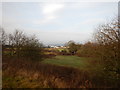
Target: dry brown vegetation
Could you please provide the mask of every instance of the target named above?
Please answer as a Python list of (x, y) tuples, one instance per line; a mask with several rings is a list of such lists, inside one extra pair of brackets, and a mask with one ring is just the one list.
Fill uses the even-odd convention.
[(94, 74), (91, 76), (90, 72), (86, 71), (84, 71), (72, 68), (57, 66), (53, 65), (45, 64), (40, 63), (31, 61), (21, 60), (11, 59), (13, 60), (4, 59), (3, 62), (3, 81), (3, 88), (37, 88), (88, 88), (105, 87), (111, 87), (112, 84), (106, 85), (108, 84), (107, 81), (104, 80), (104, 76), (103, 78), (102, 75), (98, 75), (100, 76)]

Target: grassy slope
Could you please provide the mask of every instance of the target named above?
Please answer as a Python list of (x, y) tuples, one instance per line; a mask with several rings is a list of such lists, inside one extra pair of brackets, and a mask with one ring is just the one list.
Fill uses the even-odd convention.
[[(80, 57), (74, 56), (56, 56), (56, 57), (48, 59), (43, 60), (42, 63), (35, 62), (35, 63), (22, 60), (14, 60), (16, 61), (11, 60), (10, 62), (7, 60), (3, 62), (7, 64), (4, 64), (3, 67), (3, 86), (4, 88), (11, 87), (33, 88), (38, 88), (55, 87), (69, 87), (67, 86), (76, 87), (83, 86), (88, 87), (86, 86), (92, 87), (98, 87), (104, 85), (103, 80), (104, 82), (103, 76), (105, 75), (101, 74), (101, 71), (99, 67), (100, 66), (98, 63), (94, 62), (95, 60), (91, 58)], [(90, 86), (88, 82), (86, 85), (86, 81), (89, 80), (90, 82)], [(75, 67), (73, 68), (66, 68), (68, 67)], [(66, 66), (64, 67), (58, 67), (60, 66)], [(48, 63), (46, 64), (41, 64), (43, 63)], [(55, 65), (50, 65), (50, 64), (54, 64)], [(74, 68), (78, 68), (78, 69), (74, 69)], [(78, 70), (79, 68), (81, 70)], [(52, 78), (49, 78), (50, 77)], [(92, 83), (92, 86), (91, 85)]]
[(42, 63), (44, 63), (56, 65), (60, 66), (71, 67), (76, 68), (80, 70), (89, 72), (89, 76), (92, 77), (96, 76), (97, 75), (99, 77), (103, 77), (102, 74), (103, 74), (102, 65), (100, 65), (98, 59), (96, 58), (83, 57), (73, 56), (56, 56), (56, 57), (48, 59), (43, 60)]
[(43, 60), (43, 63), (51, 64), (63, 66), (72, 67), (82, 69), (87, 69), (87, 67), (88, 67), (90, 63), (88, 62), (92, 61), (92, 58), (81, 57), (73, 56), (56, 56), (56, 57), (48, 59)]

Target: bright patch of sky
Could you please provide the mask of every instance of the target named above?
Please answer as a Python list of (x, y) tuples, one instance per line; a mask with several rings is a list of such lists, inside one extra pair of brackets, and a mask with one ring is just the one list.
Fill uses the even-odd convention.
[(98, 24), (103, 23), (114, 18), (118, 13), (118, 3), (116, 2), (80, 2), (78, 3), (72, 2), (63, 3), (65, 2), (59, 3), (56, 2), (52, 3), (44, 3), (28, 2), (6, 2), (2, 3), (2, 27), (7, 31), (5, 32), (10, 33), (14, 32), (15, 29), (18, 29), (23, 31), (28, 34), (35, 34), (40, 40), (43, 44), (48, 45), (63, 44), (69, 41), (69, 40), (73, 40), (78, 43), (82, 43), (90, 39), (91, 39), (94, 30)]

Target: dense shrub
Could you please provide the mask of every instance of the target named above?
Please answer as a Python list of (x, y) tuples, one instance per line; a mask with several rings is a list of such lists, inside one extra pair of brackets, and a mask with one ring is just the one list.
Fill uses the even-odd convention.
[(88, 42), (86, 43), (80, 47), (80, 48), (76, 53), (76, 55), (83, 57), (97, 57), (97, 56), (96, 52), (97, 54), (98, 44), (90, 42)]
[[(6, 52), (5, 56), (6, 55), (7, 56), (20, 58), (24, 58), (32, 60), (42, 60), (43, 54), (44, 54), (43, 51), (43, 47), (42, 43), (40, 43), (38, 39), (34, 36), (30, 36), (30, 37), (26, 35), (21, 31), (20, 30), (16, 30), (13, 34), (10, 34), (5, 37), (8, 39), (2, 38), (2, 42), (4, 40), (5, 43), (2, 43), (3, 47), (7, 47), (3, 49), (5, 50), (1, 50), (4, 52)], [(4, 35), (4, 33), (6, 31), (2, 31)], [(5, 41), (6, 39), (6, 43)]]
[(60, 51), (59, 54), (62, 55), (71, 55), (67, 49), (64, 49)]
[(120, 23), (117, 21), (119, 20), (113, 20), (109, 23), (105, 24), (99, 26), (96, 31), (95, 34), (94, 33), (96, 43), (100, 45), (99, 46), (97, 50), (98, 54), (99, 53), (98, 55), (100, 59), (101, 63), (102, 66), (103, 64), (103, 67), (106, 73), (107, 78), (109, 78), (111, 80), (116, 81), (116, 83), (119, 82), (120, 78), (120, 52), (119, 48), (120, 44), (120, 29), (119, 31), (120, 27), (119, 28)]
[(73, 41), (69, 41), (66, 45), (68, 48), (68, 50), (71, 55), (75, 55), (78, 50), (79, 48), (80, 50), (81, 44), (77, 44)]

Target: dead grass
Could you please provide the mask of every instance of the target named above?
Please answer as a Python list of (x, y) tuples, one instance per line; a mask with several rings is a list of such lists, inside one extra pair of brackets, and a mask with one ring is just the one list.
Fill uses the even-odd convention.
[[(26, 60), (21, 60), (11, 59), (13, 60), (4, 59), (3, 62), (3, 88), (37, 88), (93, 88), (98, 87), (98, 86), (96, 86), (99, 83), (99, 86), (99, 87), (108, 87), (106, 86), (105, 85), (104, 81), (100, 76), (100, 81), (102, 81), (100, 84), (99, 81), (99, 78), (97, 76), (91, 77), (90, 72), (76, 69), (68, 67), (58, 66), (53, 65), (45, 64), (40, 63)], [(95, 80), (97, 77), (97, 83)]]

